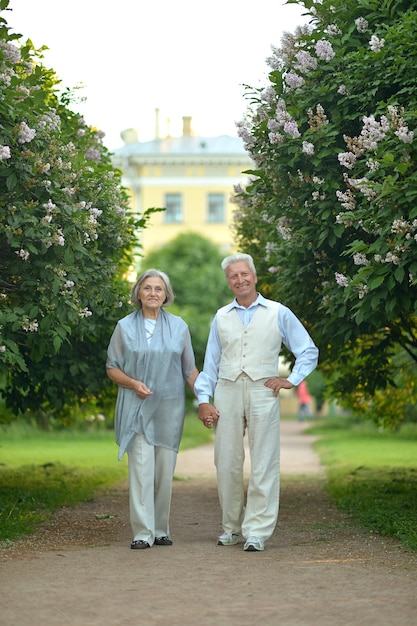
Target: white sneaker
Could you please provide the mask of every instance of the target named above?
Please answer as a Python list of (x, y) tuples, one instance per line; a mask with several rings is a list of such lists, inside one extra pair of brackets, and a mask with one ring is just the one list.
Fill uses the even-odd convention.
[(260, 538), (254, 537), (249, 537), (245, 543), (243, 549), (246, 551), (263, 551), (264, 549), (264, 542)]
[(240, 535), (238, 534), (223, 533), (222, 535), (218, 537), (218, 540), (217, 545), (227, 546), (236, 545), (240, 539)]

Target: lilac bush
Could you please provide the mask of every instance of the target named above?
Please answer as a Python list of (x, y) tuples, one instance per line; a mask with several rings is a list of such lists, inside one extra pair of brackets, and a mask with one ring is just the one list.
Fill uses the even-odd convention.
[(14, 412), (33, 410), (69, 412), (72, 403), (106, 394), (107, 384), (104, 369), (105, 351), (114, 322), (126, 308), (128, 285), (124, 277), (129, 267), (136, 244), (136, 228), (145, 223), (129, 217), (127, 196), (121, 185), (120, 173), (112, 168), (109, 151), (102, 145), (103, 133), (85, 123), (82, 117), (71, 110), (72, 95), (68, 90), (58, 95), (58, 77), (42, 65), (42, 49), (37, 52), (29, 41), (22, 45), (18, 35), (11, 34), (4, 16), (9, 0), (0, 0), (0, 345), (0, 393)]
[(417, 3), (400, 0), (357, 0), (353, 2), (307, 0), (295, 3), (304, 6), (311, 21), (293, 34), (285, 34), (280, 48), (271, 47), (269, 83), (260, 89), (247, 89), (249, 104), (246, 116), (237, 128), (255, 165), (249, 187), (236, 189), (235, 229), (240, 248), (251, 252), (255, 257), (264, 291), (289, 304), (305, 321), (321, 348), (321, 366), (331, 384), (330, 389), (348, 405), (380, 419), (381, 406), (375, 411), (375, 399), (381, 390), (405, 411), (417, 386), (410, 364), (417, 362), (417, 182), (416, 163), (417, 101), (416, 60)]

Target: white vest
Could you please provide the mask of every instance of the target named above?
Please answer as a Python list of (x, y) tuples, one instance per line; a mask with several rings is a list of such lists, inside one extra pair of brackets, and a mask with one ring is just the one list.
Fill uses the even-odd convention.
[(245, 373), (253, 380), (278, 376), (278, 360), (282, 342), (282, 338), (278, 326), (278, 312), (280, 304), (269, 300), (267, 307), (259, 305), (248, 326), (244, 327), (235, 308), (222, 307), (217, 313), (217, 328), (222, 349), (219, 370), (219, 377), (232, 381), (236, 380), (241, 373)]

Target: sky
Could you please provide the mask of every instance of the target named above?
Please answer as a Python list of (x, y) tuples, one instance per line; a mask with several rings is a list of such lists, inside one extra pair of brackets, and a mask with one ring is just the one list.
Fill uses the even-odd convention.
[(205, 3), (188, 0), (10, 0), (9, 11), (3, 14), (12, 32), (22, 34), (22, 42), (31, 39), (36, 48), (46, 45), (43, 64), (54, 69), (66, 89), (84, 85), (77, 93), (86, 101), (71, 107), (83, 115), (87, 124), (97, 127), (105, 133), (104, 144), (111, 150), (122, 146), (121, 131), (130, 128), (137, 128), (139, 141), (149, 141), (155, 137), (155, 110), (159, 109), (159, 123), (161, 135), (179, 136), (182, 132), (182, 116), (192, 116), (192, 131), (200, 136), (236, 135), (236, 122), (241, 120), (248, 104), (244, 96), (244, 84), (257, 87), (267, 84), (268, 67), (266, 61), (271, 54), (271, 45), (279, 47), (283, 32), (293, 32), (297, 26), (306, 22), (301, 5), (286, 5), (282, 0), (210, 0)]

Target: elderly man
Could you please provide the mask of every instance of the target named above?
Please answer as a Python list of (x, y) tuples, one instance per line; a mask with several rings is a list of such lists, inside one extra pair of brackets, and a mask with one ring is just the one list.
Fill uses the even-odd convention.
[[(278, 519), (280, 471), (280, 428), (279, 393), (281, 389), (290, 389), (300, 383), (316, 366), (318, 361), (318, 349), (300, 320), (284, 305), (263, 297), (256, 290), (257, 276), (252, 257), (246, 254), (236, 254), (225, 258), (222, 263), (228, 285), (235, 296), (233, 302), (219, 309), (213, 320), (208, 340), (203, 371), (198, 376), (195, 387), (199, 405), (199, 417), (208, 428), (215, 427), (215, 461), (222, 518), (223, 533), (218, 539), (218, 545), (227, 546), (238, 544), (241, 535), (245, 539), (244, 550), (252, 552), (264, 550), (264, 545), (273, 533)], [(292, 352), (296, 360), (290, 376), (286, 379), (278, 377), (278, 360), (282, 343)], [(244, 436), (247, 428), (251, 468), (246, 500), (243, 475), (244, 453)], [(209, 403), (213, 396), (214, 406)]]

